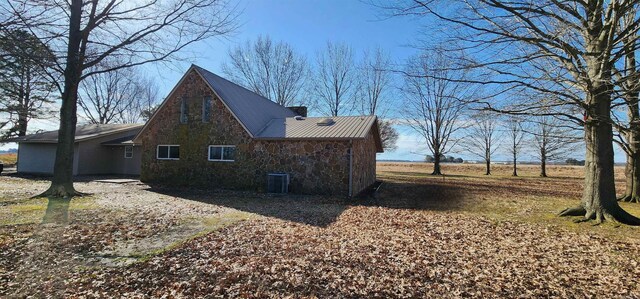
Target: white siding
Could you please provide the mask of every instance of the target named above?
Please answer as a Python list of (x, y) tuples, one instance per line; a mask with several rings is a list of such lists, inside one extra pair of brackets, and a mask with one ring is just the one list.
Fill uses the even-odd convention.
[(52, 174), (55, 160), (56, 144), (19, 143), (19, 149), (17, 171), (23, 173)]

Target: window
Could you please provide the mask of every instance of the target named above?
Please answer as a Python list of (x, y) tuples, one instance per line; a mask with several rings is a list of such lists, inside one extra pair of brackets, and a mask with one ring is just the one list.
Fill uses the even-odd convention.
[(184, 124), (187, 123), (188, 119), (188, 111), (187, 100), (186, 98), (182, 98), (180, 110), (180, 123)]
[(209, 148), (208, 160), (211, 161), (224, 161), (231, 162), (235, 160), (235, 146), (227, 146), (229, 145), (222, 146), (214, 145), (210, 145)]
[(125, 158), (129, 159), (133, 157), (133, 146), (125, 146), (124, 151), (124, 158)]
[(180, 155), (179, 149), (179, 145), (158, 145), (157, 150), (157, 159), (164, 160), (178, 160)]
[(203, 98), (202, 109), (202, 122), (204, 123), (209, 122), (210, 118), (212, 102), (212, 98), (209, 96), (207, 96)]

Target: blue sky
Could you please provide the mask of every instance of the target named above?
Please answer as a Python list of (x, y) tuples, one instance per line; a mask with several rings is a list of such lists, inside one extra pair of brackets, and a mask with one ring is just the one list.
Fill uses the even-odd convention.
[[(406, 18), (386, 18), (381, 10), (360, 1), (350, 0), (309, 0), (305, 1), (281, 0), (242, 0), (237, 2), (240, 13), (239, 18), (240, 27), (233, 36), (211, 40), (194, 45), (189, 50), (189, 60), (176, 63), (169, 67), (165, 64), (151, 65), (144, 68), (146, 75), (156, 79), (161, 97), (166, 96), (190, 65), (194, 63), (216, 73), (222, 74), (222, 63), (227, 60), (227, 50), (248, 40), (253, 40), (262, 35), (268, 35), (275, 41), (283, 41), (289, 44), (298, 52), (306, 56), (309, 63), (314, 61), (318, 50), (323, 49), (328, 41), (346, 43), (352, 47), (356, 55), (360, 55), (363, 50), (380, 47), (387, 51), (395, 62), (401, 64), (405, 59), (419, 52), (410, 45), (419, 39), (430, 40), (430, 36), (423, 34), (428, 31), (422, 26), (426, 19)], [(427, 152), (422, 139), (408, 128), (400, 126), (398, 129), (400, 133), (397, 150), (379, 155), (379, 159), (421, 160)], [(50, 120), (33, 123), (32, 129), (55, 129), (58, 121)], [(477, 159), (463, 152), (451, 154), (469, 159)], [(493, 160), (503, 160), (507, 157), (501, 153)], [(624, 155), (616, 154), (616, 161), (623, 161)], [(0, 147), (0, 149), (17, 146), (9, 144)], [(398, 96), (396, 106), (401, 106), (401, 100)], [(522, 157), (530, 161), (533, 157)], [(579, 153), (576, 158), (583, 159)]]

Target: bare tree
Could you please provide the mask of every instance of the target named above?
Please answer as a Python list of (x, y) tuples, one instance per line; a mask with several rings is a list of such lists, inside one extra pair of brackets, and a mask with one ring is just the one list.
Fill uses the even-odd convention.
[(380, 119), (378, 123), (379, 123), (380, 136), (383, 149), (387, 151), (394, 151), (397, 147), (396, 143), (399, 136), (398, 132), (393, 126), (392, 122), (388, 120), (384, 120)]
[[(584, 191), (580, 205), (563, 211), (560, 216), (583, 216), (583, 220), (595, 220), (597, 224), (607, 219), (633, 225), (640, 225), (640, 219), (629, 214), (617, 204), (614, 175), (613, 136), (611, 114), (614, 86), (612, 79), (614, 64), (624, 56), (623, 41), (627, 38), (638, 39), (635, 29), (640, 22), (640, 15), (636, 13), (639, 1), (610, 1), (588, 0), (584, 1), (526, 0), (507, 1), (479, 0), (428, 1), (414, 0), (394, 2), (377, 2), (378, 6), (388, 9), (395, 15), (430, 16), (444, 23), (452, 40), (442, 43), (458, 48), (466, 48), (471, 55), (464, 66), (481, 69), (501, 75), (492, 80), (475, 83), (495, 85), (503, 91), (517, 89), (532, 91), (554, 97), (557, 101), (550, 103), (546, 102), (544, 107), (532, 101), (522, 103), (518, 108), (503, 112), (532, 115), (541, 108), (553, 108), (553, 115), (565, 118), (584, 128), (585, 134), (586, 158)], [(620, 21), (628, 16), (634, 26), (620, 27)], [(492, 102), (487, 102), (489, 109), (496, 110)]]
[(115, 123), (138, 123), (142, 120), (146, 120), (146, 114), (154, 108), (159, 102), (158, 89), (155, 83), (152, 79), (140, 76), (134, 69), (118, 69), (107, 73), (100, 73), (83, 80), (79, 92), (79, 105), (90, 123), (98, 124)]
[(547, 177), (546, 165), (548, 161), (559, 160), (563, 159), (570, 153), (576, 150), (576, 146), (580, 140), (580, 137), (576, 136), (576, 130), (573, 128), (562, 123), (562, 121), (552, 116), (536, 117), (532, 124), (530, 133), (533, 135), (533, 147), (535, 148), (534, 155), (540, 160), (540, 177)]
[(0, 135), (0, 139), (18, 136), (26, 136), (30, 120), (34, 118), (46, 118), (54, 112), (47, 106), (54, 102), (50, 95), (53, 85), (47, 75), (47, 69), (52, 65), (54, 58), (52, 50), (31, 34), (23, 30), (8, 30), (0, 32), (0, 114), (4, 115), (0, 121), (0, 129), (7, 129)]
[(626, 110), (625, 117), (618, 117), (619, 113), (613, 113), (614, 125), (617, 133), (614, 138), (614, 140), (626, 154), (626, 159), (625, 174), (626, 178), (625, 191), (622, 196), (618, 198), (619, 201), (640, 203), (640, 146), (638, 143), (640, 140), (640, 106), (639, 102), (640, 88), (640, 72), (636, 56), (638, 39), (637, 38), (640, 28), (635, 22), (635, 14), (629, 14), (621, 20), (621, 30), (628, 28), (636, 34), (628, 35), (623, 40), (624, 62), (616, 66), (615, 74), (617, 93), (616, 101), (614, 105), (619, 106)]
[(136, 123), (148, 121), (159, 105), (162, 101), (160, 100), (159, 89), (155, 81), (150, 77), (145, 77), (138, 75), (136, 83), (140, 91), (139, 96), (134, 102), (133, 108), (123, 114), (122, 118), (124, 123)]
[[(68, 198), (77, 194), (74, 188), (72, 175), (75, 132), (77, 113), (78, 90), (83, 80), (94, 75), (153, 62), (159, 62), (177, 59), (181, 50), (194, 43), (213, 37), (226, 35), (235, 28), (235, 14), (223, 0), (145, 0), (137, 1), (103, 0), (38, 1), (22, 0), (11, 0), (1, 7), (9, 7), (14, 15), (19, 15), (21, 20), (25, 20), (21, 25), (51, 47), (57, 55), (57, 64), (53, 67), (64, 79), (56, 86), (61, 93), (60, 124), (54, 172), (50, 188), (41, 195), (62, 198)], [(98, 66), (111, 59), (122, 62), (106, 68), (94, 69)]]
[(364, 52), (363, 59), (359, 67), (357, 74), (356, 100), (360, 105), (359, 109), (362, 114), (367, 115), (377, 115), (379, 118), (380, 133), (384, 150), (395, 150), (398, 137), (398, 133), (390, 120), (385, 120), (384, 118), (389, 109), (389, 102), (388, 94), (391, 88), (391, 79), (392, 73), (389, 71), (391, 66), (391, 57), (380, 48), (376, 48), (373, 52), (369, 51)]
[(408, 125), (425, 139), (428, 149), (434, 157), (434, 167), (432, 175), (441, 175), (440, 158), (449, 151), (457, 142), (455, 138), (456, 132), (462, 129), (461, 120), (462, 114), (468, 100), (475, 98), (475, 90), (471, 85), (462, 82), (467, 76), (466, 72), (453, 70), (448, 67), (448, 60), (440, 54), (422, 53), (424, 54), (411, 58), (408, 62), (404, 77), (403, 95), (405, 99), (403, 113), (408, 121)]
[(227, 76), (249, 89), (283, 106), (290, 106), (302, 102), (300, 93), (304, 87), (308, 72), (308, 66), (305, 57), (295, 52), (289, 44), (282, 42), (274, 43), (269, 36), (264, 37), (260, 36), (253, 42), (248, 41), (242, 46), (238, 46), (229, 51), (230, 62), (223, 64), (223, 70)]
[(81, 87), (79, 91), (79, 98), (78, 103), (85, 115), (91, 123), (97, 124), (118, 123), (126, 123), (130, 112), (138, 110), (138, 102), (141, 98), (143, 91), (136, 78), (132, 69), (116, 69), (116, 70), (104, 73), (97, 73), (87, 78), (81, 82)]
[(470, 120), (471, 124), (468, 129), (468, 133), (461, 144), (467, 151), (480, 158), (485, 162), (486, 168), (485, 175), (491, 175), (491, 159), (499, 147), (498, 140), (501, 136), (501, 135), (498, 129), (499, 121), (498, 115), (497, 114), (484, 111), (471, 116)]
[(317, 62), (314, 79), (313, 93), (316, 97), (317, 105), (322, 112), (332, 116), (337, 116), (345, 113), (345, 110), (352, 110), (353, 95), (356, 87), (356, 77), (352, 51), (351, 47), (345, 44), (337, 44), (328, 42), (325, 49), (317, 54)]
[(504, 126), (506, 130), (506, 134), (509, 140), (507, 149), (509, 153), (512, 157), (513, 169), (512, 176), (518, 176), (517, 170), (517, 166), (518, 158), (522, 151), (525, 144), (525, 138), (526, 134), (525, 129), (525, 123), (521, 117), (511, 116), (506, 119)]
[(367, 115), (385, 115), (388, 110), (389, 92), (392, 84), (391, 61), (389, 54), (379, 47), (372, 50), (368, 50), (363, 53), (363, 58), (358, 70), (357, 86), (357, 100), (360, 105), (359, 109), (362, 114)]

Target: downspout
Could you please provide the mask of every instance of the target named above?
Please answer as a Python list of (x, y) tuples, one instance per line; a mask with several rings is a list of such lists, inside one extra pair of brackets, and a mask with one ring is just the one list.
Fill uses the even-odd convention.
[(353, 166), (353, 159), (352, 148), (353, 150), (352, 143), (353, 143), (352, 140), (350, 140), (349, 155), (349, 197), (352, 197), (353, 195), (353, 186), (352, 188), (353, 181), (352, 183), (353, 178), (352, 174)]

